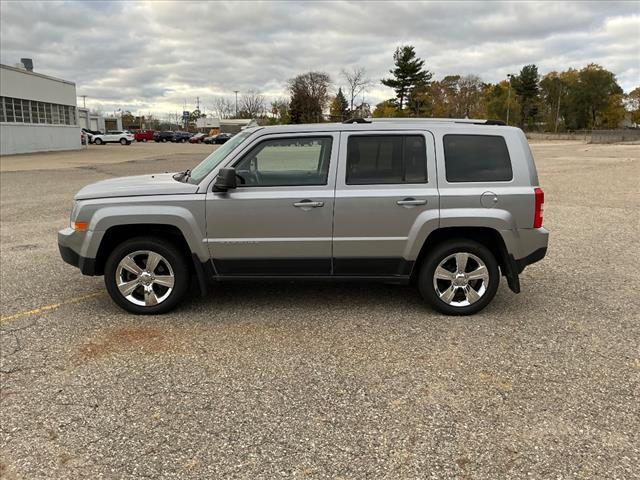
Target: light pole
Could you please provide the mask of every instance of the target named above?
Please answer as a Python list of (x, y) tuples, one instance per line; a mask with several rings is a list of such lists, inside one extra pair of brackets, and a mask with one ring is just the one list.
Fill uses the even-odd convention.
[(558, 98), (556, 116), (555, 128), (555, 132), (556, 134), (558, 130), (559, 118), (560, 105), (562, 92), (562, 84), (560, 80), (559, 79), (558, 92)]
[(507, 114), (506, 121), (507, 127), (509, 124), (510, 108), (510, 104), (511, 84), (511, 80), (513, 76), (513, 74), (507, 74), (508, 81), (509, 83), (508, 88), (507, 109)]
[(237, 119), (238, 115), (238, 90), (236, 90), (234, 91), (235, 95), (235, 116)]

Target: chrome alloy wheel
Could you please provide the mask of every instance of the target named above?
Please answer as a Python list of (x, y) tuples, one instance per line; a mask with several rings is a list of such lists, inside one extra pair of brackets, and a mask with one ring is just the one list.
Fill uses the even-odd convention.
[(489, 272), (484, 262), (478, 257), (470, 253), (459, 252), (448, 256), (439, 263), (434, 272), (433, 283), (436, 292), (441, 301), (454, 307), (464, 307), (474, 304), (486, 293), (489, 283)]
[(168, 261), (158, 253), (147, 250), (139, 250), (126, 255), (119, 263), (116, 269), (116, 284), (121, 294), (131, 303), (141, 306), (153, 306), (161, 303), (168, 298), (174, 288), (175, 278), (173, 270)]

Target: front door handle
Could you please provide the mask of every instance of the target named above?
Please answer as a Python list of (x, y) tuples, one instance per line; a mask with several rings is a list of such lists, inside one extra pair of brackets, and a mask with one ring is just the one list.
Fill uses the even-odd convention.
[(302, 200), (302, 201), (294, 203), (293, 206), (299, 208), (315, 208), (322, 207), (324, 206), (324, 202), (320, 201)]
[(424, 199), (404, 198), (406, 199), (396, 201), (396, 204), (402, 206), (410, 206), (425, 205), (428, 201)]

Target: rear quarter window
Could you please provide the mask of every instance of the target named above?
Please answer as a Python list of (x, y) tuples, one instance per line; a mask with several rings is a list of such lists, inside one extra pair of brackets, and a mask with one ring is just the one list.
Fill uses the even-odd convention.
[(480, 135), (448, 134), (443, 137), (445, 161), (446, 178), (448, 182), (485, 182), (510, 181), (513, 177), (512, 167), (508, 149), (504, 137), (495, 135)]

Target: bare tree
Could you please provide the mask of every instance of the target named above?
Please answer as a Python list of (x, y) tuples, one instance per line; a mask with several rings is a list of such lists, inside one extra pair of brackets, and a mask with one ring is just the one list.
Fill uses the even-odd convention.
[(265, 97), (259, 92), (255, 90), (249, 90), (247, 93), (243, 94), (239, 102), (239, 109), (238, 116), (241, 118), (252, 118), (264, 116), (266, 111), (266, 106)]
[(235, 109), (233, 101), (225, 97), (216, 97), (213, 104), (212, 110), (216, 112), (217, 117), (221, 119), (225, 119), (232, 118), (235, 113)]
[(367, 76), (365, 67), (355, 66), (349, 71), (343, 69), (341, 73), (348, 85), (347, 91), (350, 102), (350, 109), (353, 113), (354, 107), (354, 103), (357, 97), (366, 92), (371, 85), (371, 81)]

